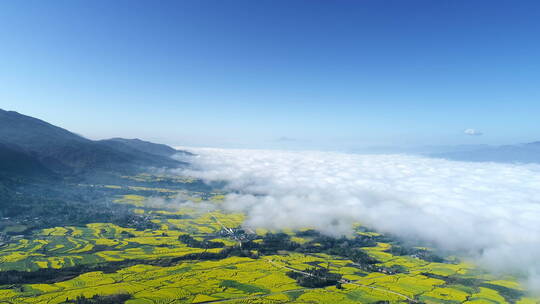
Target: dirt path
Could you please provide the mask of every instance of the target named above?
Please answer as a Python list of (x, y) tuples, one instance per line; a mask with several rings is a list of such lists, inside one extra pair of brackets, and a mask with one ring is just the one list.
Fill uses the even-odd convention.
[(208, 213), (227, 233), (232, 238), (236, 241), (238, 242), (240, 248), (242, 248), (242, 244), (241, 240), (237, 238), (238, 237), (234, 234), (233, 230), (223, 225), (219, 219), (210, 212), (208, 212)]

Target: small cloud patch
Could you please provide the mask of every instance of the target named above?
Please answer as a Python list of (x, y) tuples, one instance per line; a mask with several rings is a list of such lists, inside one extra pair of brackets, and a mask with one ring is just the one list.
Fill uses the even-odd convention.
[(465, 129), (464, 132), (466, 135), (473, 136), (479, 136), (484, 134), (480, 131), (475, 129), (469, 128), (470, 129)]

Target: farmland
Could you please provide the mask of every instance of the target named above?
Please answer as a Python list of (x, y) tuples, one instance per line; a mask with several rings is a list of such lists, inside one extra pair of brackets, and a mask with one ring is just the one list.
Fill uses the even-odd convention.
[(529, 295), (515, 277), (499, 276), (486, 272), (472, 264), (454, 257), (439, 257), (428, 248), (408, 247), (398, 241), (361, 226), (355, 227), (355, 235), (344, 238), (328, 237), (308, 228), (298, 231), (271, 231), (243, 228), (244, 214), (226, 212), (220, 208), (225, 193), (217, 189), (196, 189), (194, 179), (162, 176), (142, 175), (122, 177), (129, 181), (136, 181), (146, 185), (78, 185), (78, 187), (94, 187), (106, 192), (113, 204), (125, 206), (136, 220), (146, 225), (120, 225), (116, 223), (100, 222), (35, 229), (29, 233), (18, 235), (18, 226), (10, 227), (11, 236), (0, 248), (0, 303), (76, 303), (77, 299), (105, 298), (120, 294), (125, 295), (123, 302), (131, 304), (194, 303), (509, 303), (532, 304), (540, 301)]

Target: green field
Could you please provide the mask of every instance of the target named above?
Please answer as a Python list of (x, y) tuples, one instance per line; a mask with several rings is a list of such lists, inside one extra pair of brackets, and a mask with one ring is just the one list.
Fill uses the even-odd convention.
[[(355, 247), (340, 252), (326, 248), (320, 242), (346, 242), (332, 240), (306, 230), (275, 234), (275, 241), (266, 230), (244, 231), (240, 229), (244, 219), (244, 214), (225, 213), (218, 208), (224, 194), (219, 192), (203, 193), (184, 191), (184, 195), (195, 202), (194, 206), (173, 210), (148, 207), (146, 203), (148, 196), (168, 198), (182, 191), (162, 188), (103, 185), (115, 191), (125, 191), (121, 195), (115, 194), (114, 203), (131, 205), (133, 213), (152, 222), (159, 228), (139, 230), (108, 223), (92, 223), (79, 227), (71, 226), (42, 229), (23, 236), (16, 236), (0, 248), (0, 271), (3, 285), (0, 285), (0, 303), (68, 303), (80, 296), (88, 298), (98, 295), (130, 294), (129, 304), (205, 303), (375, 303), (382, 301), (397, 303), (540, 303), (538, 299), (531, 298), (515, 278), (492, 275), (469, 263), (449, 259), (437, 262), (409, 254), (396, 254), (391, 250), (395, 243), (382, 241), (381, 235), (357, 226), (357, 237), (370, 245)], [(293, 278), (294, 273), (307, 278), (306, 272), (313, 268), (340, 275), (339, 283), (318, 287), (306, 287)], [(196, 203), (214, 204), (217, 209), (200, 211)], [(130, 178), (145, 181), (152, 181), (153, 176), (144, 175)], [(189, 184), (194, 180), (182, 177), (175, 182)], [(257, 244), (268, 244), (276, 248), (266, 250)], [(358, 255), (364, 263), (350, 258)], [(13, 231), (19, 231), (22, 227), (13, 227)]]

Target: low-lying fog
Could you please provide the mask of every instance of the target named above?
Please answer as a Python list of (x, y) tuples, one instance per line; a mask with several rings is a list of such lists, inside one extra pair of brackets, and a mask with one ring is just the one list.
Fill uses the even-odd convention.
[(353, 223), (360, 222), (379, 231), (429, 242), (444, 250), (458, 250), (462, 253), (475, 258), (477, 262), (494, 270), (520, 272), (528, 276), (529, 287), (539, 290), (540, 283), (540, 166), (460, 162), (405, 155), (361, 155), (325, 152), (292, 152), (259, 150), (189, 149), (198, 155), (189, 159), (193, 167), (180, 173), (210, 181), (224, 180), (229, 182), (229, 188), (239, 193), (226, 196), (225, 209), (240, 210), (247, 214), (246, 225), (253, 227), (278, 228), (292, 228), (313, 227), (332, 235), (349, 234)]

